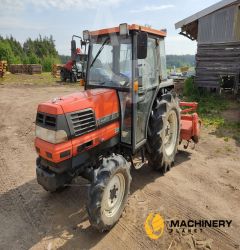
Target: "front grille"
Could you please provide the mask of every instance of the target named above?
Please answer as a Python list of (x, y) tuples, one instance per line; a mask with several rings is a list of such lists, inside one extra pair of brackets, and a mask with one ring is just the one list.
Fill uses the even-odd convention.
[(37, 113), (36, 122), (39, 123), (43, 124), (44, 122), (44, 115), (40, 113)]
[(41, 113), (37, 113), (36, 122), (36, 124), (43, 125), (41, 126), (46, 126), (54, 128), (56, 127), (56, 118), (57, 117), (48, 115)]
[(94, 113), (92, 109), (87, 109), (85, 110), (79, 111), (71, 114), (70, 116), (74, 132), (75, 136), (79, 136), (86, 133), (90, 132), (96, 129), (96, 122)]

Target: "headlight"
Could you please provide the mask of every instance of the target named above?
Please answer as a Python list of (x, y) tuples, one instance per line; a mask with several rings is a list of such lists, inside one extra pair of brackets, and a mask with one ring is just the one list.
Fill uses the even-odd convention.
[(43, 140), (51, 143), (56, 144), (67, 141), (68, 139), (66, 131), (62, 130), (56, 130), (58, 131), (51, 130), (44, 128), (41, 127), (36, 125), (35, 132), (36, 137), (37, 137)]

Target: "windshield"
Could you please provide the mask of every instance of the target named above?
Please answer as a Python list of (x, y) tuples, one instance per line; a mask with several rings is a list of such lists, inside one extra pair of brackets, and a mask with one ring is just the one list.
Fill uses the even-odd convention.
[(114, 87), (128, 88), (130, 86), (132, 75), (131, 76), (132, 68), (132, 45), (131, 38), (122, 38), (116, 35), (96, 37), (92, 39), (91, 48), (89, 73), (88, 78), (90, 86), (91, 85)]

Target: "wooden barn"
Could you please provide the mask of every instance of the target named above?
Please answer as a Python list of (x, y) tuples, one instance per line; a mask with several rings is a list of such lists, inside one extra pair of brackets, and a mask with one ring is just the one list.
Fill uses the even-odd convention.
[(175, 29), (181, 29), (180, 34), (185, 36), (190, 39), (197, 41), (196, 68), (196, 84), (200, 87), (207, 88), (210, 90), (219, 90), (222, 88), (229, 88), (233, 89), (235, 93), (240, 89), (240, 0), (223, 0), (179, 22), (175, 24)]

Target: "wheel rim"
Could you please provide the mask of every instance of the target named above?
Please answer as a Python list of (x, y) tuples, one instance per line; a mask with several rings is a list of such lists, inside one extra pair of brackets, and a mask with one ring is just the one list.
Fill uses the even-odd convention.
[(104, 192), (101, 209), (102, 207), (102, 212), (108, 217), (112, 217), (118, 212), (120, 208), (124, 197), (125, 189), (125, 180), (124, 176), (120, 173), (117, 173), (117, 174), (113, 176), (111, 180), (109, 182)]
[(173, 109), (168, 115), (166, 118), (166, 124), (164, 132), (164, 141), (165, 151), (168, 156), (172, 155), (175, 149), (178, 131), (178, 122), (176, 113)]

